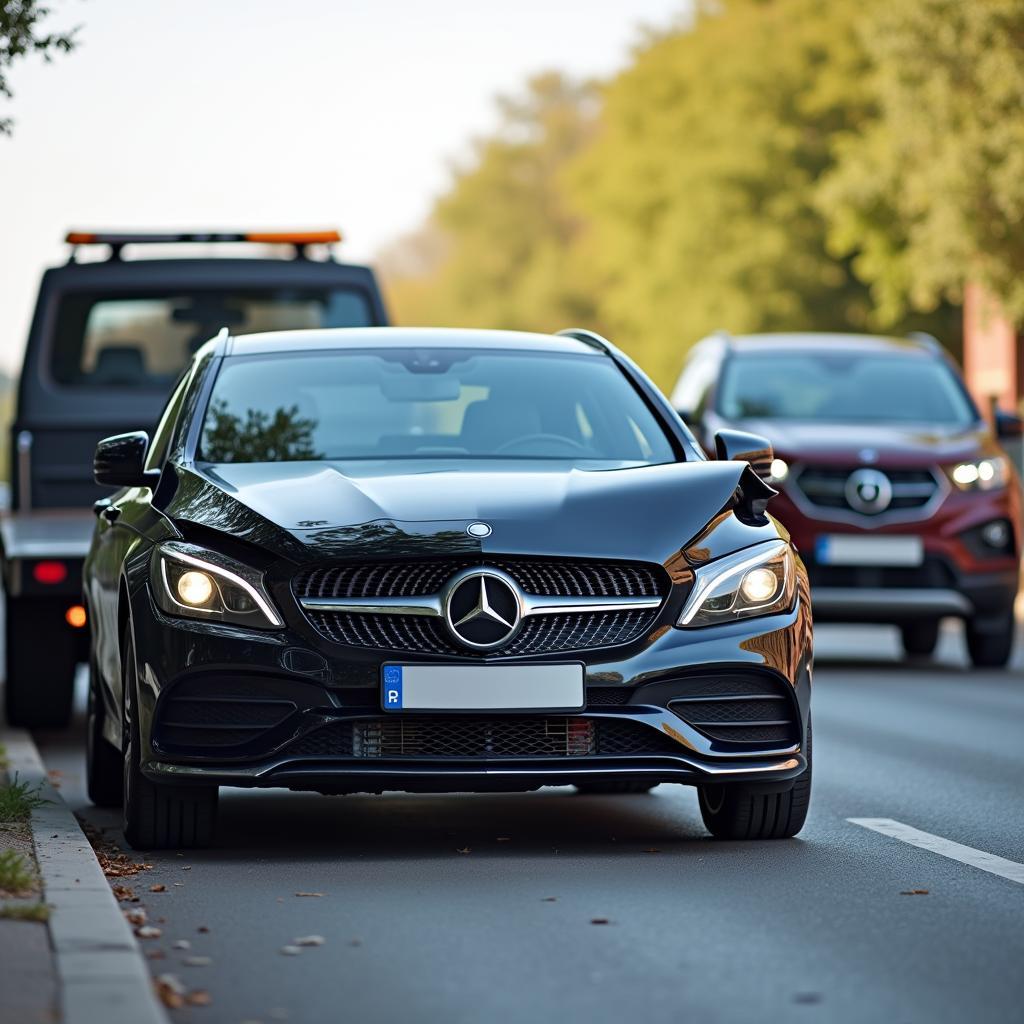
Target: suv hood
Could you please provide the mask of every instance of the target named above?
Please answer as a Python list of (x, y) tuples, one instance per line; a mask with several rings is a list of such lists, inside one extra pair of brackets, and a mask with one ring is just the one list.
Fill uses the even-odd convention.
[[(205, 465), (179, 470), (179, 487), (166, 512), (187, 532), (189, 523), (210, 528), (297, 560), (415, 554), (548, 554), (575, 557), (610, 557), (664, 562), (699, 533), (731, 501), (746, 464), (741, 462), (700, 462), (631, 468), (581, 470), (563, 462), (404, 463), (388, 462), (325, 462)], [(466, 527), (477, 520), (492, 526), (489, 538), (468, 536)]]
[[(820, 459), (827, 462), (850, 463), (877, 462), (881, 465), (948, 463), (992, 454), (992, 446), (989, 431), (978, 423), (967, 428), (893, 424), (812, 423), (788, 420), (746, 420), (736, 424), (738, 428), (763, 435), (772, 441), (776, 454), (788, 461), (806, 461)], [(875, 452), (874, 458), (864, 459), (865, 449)]]

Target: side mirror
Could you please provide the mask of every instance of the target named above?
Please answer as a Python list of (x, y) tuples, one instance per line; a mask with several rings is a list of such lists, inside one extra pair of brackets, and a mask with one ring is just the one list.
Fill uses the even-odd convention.
[(1024, 435), (1024, 420), (1017, 414), (997, 408), (994, 412), (995, 431), (998, 438), (1017, 438)]
[(771, 468), (774, 457), (773, 447), (770, 441), (762, 436), (734, 430), (721, 430), (714, 435), (717, 460), (727, 461), (747, 461), (757, 476), (767, 483), (771, 480)]
[(152, 482), (150, 476), (143, 470), (149, 444), (148, 434), (144, 431), (136, 431), (105, 438), (98, 443), (94, 457), (94, 478), (97, 484), (115, 487), (127, 487), (148, 486)]

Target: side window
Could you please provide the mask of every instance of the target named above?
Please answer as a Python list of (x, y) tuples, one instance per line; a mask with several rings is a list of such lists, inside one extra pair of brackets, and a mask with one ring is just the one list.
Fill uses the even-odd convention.
[(146, 471), (158, 470), (162, 467), (180, 410), (192, 376), (190, 371), (184, 375), (174, 390), (163, 411), (155, 431), (147, 456), (145, 467)]
[(711, 387), (716, 380), (719, 362), (716, 353), (707, 349), (699, 350), (694, 352), (686, 363), (672, 395), (671, 401), (674, 408), (687, 418), (698, 418), (703, 413)]

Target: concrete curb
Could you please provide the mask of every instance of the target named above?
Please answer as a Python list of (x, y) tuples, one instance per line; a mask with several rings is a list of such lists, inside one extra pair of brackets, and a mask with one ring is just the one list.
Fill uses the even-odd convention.
[(168, 1024), (168, 1018), (154, 992), (148, 967), (89, 843), (72, 813), (51, 783), (30, 735), (20, 730), (0, 729), (0, 742), (6, 747), (10, 775), (39, 788), (42, 796), (50, 802), (33, 812), (30, 824), (46, 902), (51, 908), (49, 931), (58, 975), (63, 1024)]

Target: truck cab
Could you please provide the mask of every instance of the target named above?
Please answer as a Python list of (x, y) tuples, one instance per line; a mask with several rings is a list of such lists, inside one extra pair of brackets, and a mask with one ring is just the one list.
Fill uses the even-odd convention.
[[(76, 665), (88, 657), (88, 614), (82, 598), (81, 572), (96, 515), (101, 515), (110, 495), (93, 482), (92, 461), (97, 442), (108, 435), (152, 427), (179, 374), (197, 348), (225, 327), (234, 335), (282, 329), (387, 325), (381, 292), (370, 268), (336, 262), (332, 248), (341, 235), (327, 231), (169, 234), (70, 232), (65, 240), (73, 247), (67, 264), (44, 272), (24, 357), (11, 436), (11, 512), (0, 521), (0, 546), (6, 602), (6, 701), (8, 721), (25, 727), (56, 727), (68, 723)], [(206, 255), (218, 242), (260, 245), (255, 256)], [(182, 255), (143, 258), (157, 246), (175, 246)], [(286, 256), (267, 256), (268, 247), (288, 247)], [(81, 260), (82, 251), (102, 258)]]

